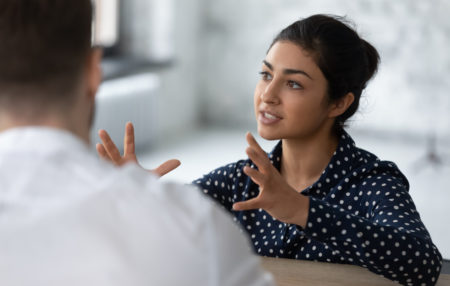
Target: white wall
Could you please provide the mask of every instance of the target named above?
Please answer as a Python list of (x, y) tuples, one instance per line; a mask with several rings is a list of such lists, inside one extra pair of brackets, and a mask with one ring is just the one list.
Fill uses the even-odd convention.
[[(189, 132), (197, 128), (199, 110), (198, 97), (199, 74), (198, 56), (201, 52), (199, 48), (199, 39), (202, 8), (200, 0), (122, 0), (120, 8), (122, 19), (120, 35), (121, 39), (120, 49), (122, 56), (152, 61), (157, 64), (169, 60), (171, 64), (160, 67), (150, 67), (144, 72), (154, 72), (159, 78), (159, 87), (154, 104), (148, 111), (154, 113), (151, 117), (153, 121), (148, 123), (154, 127), (155, 132), (152, 136), (152, 143), (166, 142)], [(123, 108), (133, 109), (132, 105), (124, 103)]]

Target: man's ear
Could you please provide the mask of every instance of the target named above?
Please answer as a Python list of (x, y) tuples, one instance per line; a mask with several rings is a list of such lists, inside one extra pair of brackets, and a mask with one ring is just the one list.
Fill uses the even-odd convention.
[(331, 118), (335, 118), (343, 114), (350, 106), (354, 101), (355, 99), (354, 95), (351, 91), (343, 97), (339, 99), (333, 103), (332, 104), (330, 108), (329, 115), (327, 115)]
[(86, 84), (87, 92), (90, 97), (94, 98), (101, 83), (102, 78), (101, 61), (103, 52), (101, 48), (92, 48), (87, 59), (86, 68), (87, 69), (86, 74)]

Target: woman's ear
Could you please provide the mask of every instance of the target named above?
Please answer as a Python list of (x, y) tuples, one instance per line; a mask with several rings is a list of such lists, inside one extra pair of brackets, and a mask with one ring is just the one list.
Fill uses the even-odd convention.
[(87, 68), (86, 75), (86, 82), (87, 94), (94, 99), (102, 79), (102, 72), (101, 68), (102, 50), (101, 48), (92, 48), (89, 55), (87, 59), (86, 70)]
[(333, 103), (332, 104), (330, 108), (329, 115), (327, 115), (331, 118), (335, 118), (343, 114), (349, 107), (354, 101), (355, 98), (353, 93), (349, 92), (343, 97), (339, 99)]

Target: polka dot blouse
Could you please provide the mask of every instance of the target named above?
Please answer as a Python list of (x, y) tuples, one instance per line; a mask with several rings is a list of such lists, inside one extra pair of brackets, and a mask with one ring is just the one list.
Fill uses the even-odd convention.
[[(232, 211), (232, 203), (250, 199), (258, 195), (258, 186), (242, 172), (245, 165), (255, 167), (250, 160), (242, 160), (217, 169), (194, 182), (208, 195), (212, 197), (227, 209), (249, 234), (255, 251), (259, 254), (265, 256), (354, 264), (367, 268), (371, 271), (406, 285), (434, 285), (440, 273), (442, 258), (425, 227), (408, 192), (410, 184), (394, 163), (380, 160), (374, 155), (356, 147), (351, 137), (345, 131), (340, 139), (337, 149), (328, 165), (316, 183), (301, 191), (301, 195), (309, 196), (310, 202), (307, 226), (303, 228), (297, 225), (284, 223), (275, 219), (262, 209), (247, 211)], [(275, 167), (280, 171), (280, 161), (282, 150), (280, 141), (268, 156)]]

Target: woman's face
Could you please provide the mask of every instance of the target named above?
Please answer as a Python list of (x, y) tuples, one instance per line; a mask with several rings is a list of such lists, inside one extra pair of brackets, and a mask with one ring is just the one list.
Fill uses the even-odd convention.
[(258, 133), (267, 140), (284, 139), (305, 139), (310, 138), (325, 128), (330, 129), (335, 119), (329, 117), (330, 106), (327, 94), (327, 82), (323, 74), (310, 55), (298, 45), (287, 41), (281, 41), (274, 44), (267, 54), (262, 66), (261, 78), (256, 87), (254, 97), (254, 104), (258, 127)]

